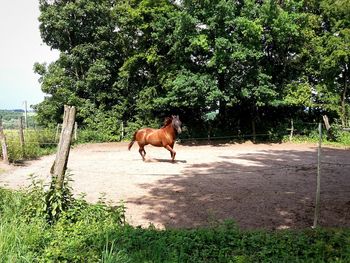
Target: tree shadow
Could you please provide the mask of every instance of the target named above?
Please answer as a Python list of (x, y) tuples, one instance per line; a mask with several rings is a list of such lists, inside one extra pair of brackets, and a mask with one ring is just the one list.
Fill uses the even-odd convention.
[[(278, 150), (260, 151), (254, 154), (244, 153), (233, 156), (220, 156), (220, 162), (188, 164), (181, 174), (160, 179), (156, 184), (143, 184), (139, 186), (148, 190), (149, 195), (138, 198), (128, 200), (129, 203), (147, 205), (152, 208), (143, 216), (147, 221), (163, 225), (167, 228), (189, 228), (209, 225), (216, 222), (231, 219), (235, 220), (240, 227), (248, 229), (262, 228), (267, 229), (281, 229), (290, 228), (297, 229), (311, 227), (313, 222), (316, 186), (317, 162), (317, 147), (308, 151), (286, 150)], [(326, 227), (350, 227), (350, 151), (328, 148), (324, 148), (322, 152), (321, 179), (321, 200), (319, 225)]]

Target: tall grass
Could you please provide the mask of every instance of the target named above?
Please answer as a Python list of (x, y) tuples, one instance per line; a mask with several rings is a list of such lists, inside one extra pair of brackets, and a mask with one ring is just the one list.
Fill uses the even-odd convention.
[[(35, 130), (33, 129), (25, 129), (24, 132), (24, 147), (21, 146), (19, 132), (18, 130), (5, 130), (6, 142), (7, 140), (8, 155), (10, 162), (14, 162), (26, 159), (31, 159), (39, 157), (48, 154), (52, 153), (56, 150), (57, 140), (54, 130), (46, 129)], [(0, 156), (2, 154), (0, 150)]]
[(25, 199), (22, 193), (16, 192), (11, 192), (8, 190), (1, 189), (0, 194), (0, 262), (34, 262), (36, 257), (35, 246), (40, 245), (42, 239), (43, 241), (43, 234), (45, 231), (45, 222), (39, 218), (35, 218), (31, 224), (28, 224), (24, 219), (23, 213), (25, 206)]

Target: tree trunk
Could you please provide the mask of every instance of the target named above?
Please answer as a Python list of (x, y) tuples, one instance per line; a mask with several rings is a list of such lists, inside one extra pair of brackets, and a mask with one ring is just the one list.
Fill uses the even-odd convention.
[[(222, 98), (219, 102), (219, 118), (222, 125), (223, 125), (226, 123), (227, 117), (227, 110), (226, 101), (223, 99)], [(218, 73), (218, 87), (220, 91), (224, 94), (225, 94), (225, 78), (223, 74)]]
[(253, 142), (255, 143), (256, 141), (256, 121), (258, 118), (257, 119), (258, 114), (258, 110), (256, 106), (257, 105), (252, 105), (251, 119), (252, 127)]
[(252, 129), (253, 141), (255, 144), (256, 140), (256, 128), (255, 123), (255, 119), (253, 116), (252, 121)]
[(341, 117), (342, 127), (345, 127), (346, 125), (346, 107), (347, 89), (347, 69), (344, 73), (344, 89), (342, 94), (341, 109), (342, 112), (341, 113), (342, 116)]

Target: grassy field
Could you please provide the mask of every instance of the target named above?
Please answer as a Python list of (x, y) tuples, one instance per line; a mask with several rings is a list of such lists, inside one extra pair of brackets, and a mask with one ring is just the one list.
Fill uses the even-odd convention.
[[(30, 129), (24, 129), (24, 146), (22, 147), (18, 130), (6, 130), (4, 131), (6, 138), (8, 153), (8, 155), (10, 162), (16, 162), (28, 159), (33, 159), (45, 155), (52, 153), (56, 150), (57, 140), (55, 137), (55, 131), (48, 129), (42, 129), (38, 130)], [(0, 150), (0, 157), (3, 154)]]
[(112, 262), (116, 263), (165, 262), (337, 262), (350, 262), (350, 229), (309, 229), (294, 231), (267, 231), (263, 230), (245, 231), (241, 230), (232, 222), (221, 223), (207, 228), (157, 230), (153, 228), (144, 229), (130, 226), (124, 222), (124, 206), (111, 207), (102, 197), (98, 204), (90, 205), (81, 198), (74, 199), (67, 191), (64, 197), (64, 203), (65, 207), (55, 221), (49, 220), (47, 206), (47, 193), (40, 184), (36, 184), (25, 192), (12, 192), (8, 190), (0, 189), (0, 262)]

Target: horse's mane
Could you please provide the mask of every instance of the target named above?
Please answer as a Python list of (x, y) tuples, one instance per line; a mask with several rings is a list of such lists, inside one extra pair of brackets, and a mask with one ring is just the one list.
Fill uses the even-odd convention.
[(171, 123), (173, 119), (172, 117), (166, 117), (163, 123), (163, 126), (160, 128), (164, 128), (170, 124), (171, 124)]

